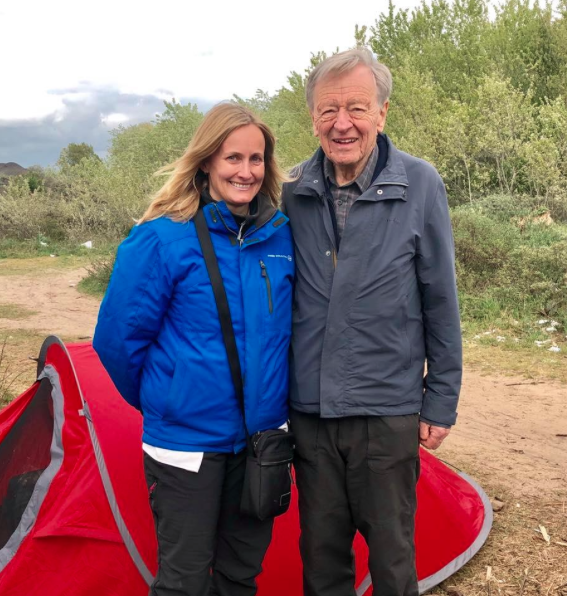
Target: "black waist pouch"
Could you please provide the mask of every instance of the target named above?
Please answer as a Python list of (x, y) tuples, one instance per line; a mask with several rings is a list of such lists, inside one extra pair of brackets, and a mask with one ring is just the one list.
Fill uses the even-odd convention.
[(283, 514), (287, 511), (291, 500), (291, 488), (292, 480), (291, 471), (294, 449), (294, 438), (293, 434), (282, 429), (263, 431), (252, 436), (246, 463), (245, 477), (241, 501), (241, 513), (263, 520)]

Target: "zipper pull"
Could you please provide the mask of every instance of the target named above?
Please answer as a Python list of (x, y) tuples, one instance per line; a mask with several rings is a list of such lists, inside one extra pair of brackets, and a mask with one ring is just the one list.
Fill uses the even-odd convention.
[(266, 278), (267, 276), (266, 266), (262, 259), (259, 261), (261, 268), (261, 273), (262, 277)]
[(240, 247), (242, 247), (243, 239), (242, 235), (244, 226), (245, 224), (245, 220), (240, 226), (237, 238), (238, 243), (239, 241)]

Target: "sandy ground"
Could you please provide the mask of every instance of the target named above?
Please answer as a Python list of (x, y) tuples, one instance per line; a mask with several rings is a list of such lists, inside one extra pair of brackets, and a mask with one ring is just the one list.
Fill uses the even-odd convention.
[[(467, 370), (465, 374), (458, 423), (438, 453), (441, 458), (456, 465), (473, 474), (477, 471), (517, 495), (550, 497), (567, 492), (567, 386), (558, 383), (529, 380), (504, 376), (484, 376), (473, 370)], [(99, 304), (98, 300), (77, 292), (76, 285), (85, 273), (84, 269), (54, 270), (40, 276), (23, 274), (0, 276), (0, 305), (10, 303), (34, 310), (35, 314), (16, 320), (0, 319), (0, 335), (12, 329), (23, 329), (75, 339), (92, 338)]]
[(24, 318), (10, 319), (0, 319), (0, 330), (23, 329), (74, 338), (92, 337), (99, 306), (99, 300), (76, 291), (76, 286), (86, 274), (84, 267), (79, 269), (55, 270), (47, 271), (40, 277), (33, 275), (9, 275), (0, 277), (0, 304), (17, 304), (36, 313)]

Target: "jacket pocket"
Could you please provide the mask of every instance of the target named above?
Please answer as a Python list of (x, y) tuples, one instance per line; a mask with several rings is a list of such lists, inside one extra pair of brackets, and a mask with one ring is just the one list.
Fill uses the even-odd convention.
[(412, 360), (412, 352), (411, 343), (409, 339), (407, 326), (408, 324), (408, 297), (406, 294), (404, 301), (404, 306), (402, 332), (402, 339), (403, 343), (404, 355), (403, 364), (404, 362), (403, 370), (408, 370), (411, 368)]
[(270, 278), (268, 273), (267, 268), (263, 260), (260, 260), (259, 263), (260, 265), (262, 278), (264, 279), (266, 288), (267, 296), (267, 300), (268, 308), (270, 315), (273, 313), (273, 309), (272, 288)]
[(180, 403), (184, 396), (187, 395), (188, 379), (188, 368), (183, 361), (178, 361), (176, 364), (170, 388), (165, 401), (165, 406), (163, 412), (163, 418), (170, 421), (178, 420), (179, 416), (179, 409)]

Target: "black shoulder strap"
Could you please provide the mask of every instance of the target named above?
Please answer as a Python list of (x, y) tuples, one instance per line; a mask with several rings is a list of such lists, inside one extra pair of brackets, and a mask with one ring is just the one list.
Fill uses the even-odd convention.
[(218, 263), (203, 210), (199, 209), (194, 218), (194, 222), (213, 290), (219, 316), (220, 323), (232, 378), (238, 400), (245, 418), (243, 384), (240, 363), (229, 306)]

